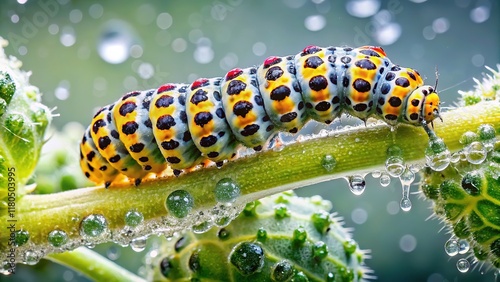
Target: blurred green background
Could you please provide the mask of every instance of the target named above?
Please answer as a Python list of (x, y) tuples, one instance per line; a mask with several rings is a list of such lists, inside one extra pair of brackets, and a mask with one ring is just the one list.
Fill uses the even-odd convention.
[[(500, 62), (500, 6), (497, 0), (449, 0), (443, 1), (409, 0), (352, 0), (348, 1), (306, 0), (253, 1), (245, 0), (171, 1), (131, 1), (9, 0), (0, 2), (0, 35), (11, 42), (6, 51), (22, 60), (25, 69), (34, 72), (30, 81), (44, 92), (43, 101), (59, 114), (53, 124), (59, 128), (71, 120), (87, 125), (98, 107), (117, 100), (124, 93), (132, 90), (154, 88), (166, 82), (189, 82), (199, 77), (223, 76), (230, 68), (258, 65), (268, 56), (295, 54), (307, 45), (342, 46), (381, 45), (394, 63), (418, 69), (428, 84), (435, 84), (435, 68), (439, 69), (439, 88), (444, 107), (451, 106), (457, 101), (457, 90), (469, 90), (474, 84), (472, 77), (480, 78), (487, 65), (493, 67)], [(380, 281), (495, 281), (494, 273), (479, 265), (462, 275), (454, 265), (460, 256), (450, 258), (445, 254), (443, 246), (449, 236), (437, 220), (426, 220), (431, 214), (430, 203), (413, 195), (413, 209), (408, 213), (399, 211), (400, 183), (394, 179), (389, 187), (382, 188), (377, 180), (367, 175), (367, 191), (359, 197), (351, 194), (344, 180), (336, 180), (298, 190), (301, 195), (319, 194), (333, 202), (335, 211), (345, 218), (346, 226), (354, 228), (354, 237), (363, 249), (372, 249), (372, 259), (366, 261)], [(36, 267), (18, 266), (18, 274), (8, 277), (0, 276), (0, 281), (86, 281), (75, 272), (42, 260)], [(116, 260), (136, 273), (140, 267), (143, 254), (111, 244), (94, 248)], [(76, 145), (69, 150), (78, 150)]]

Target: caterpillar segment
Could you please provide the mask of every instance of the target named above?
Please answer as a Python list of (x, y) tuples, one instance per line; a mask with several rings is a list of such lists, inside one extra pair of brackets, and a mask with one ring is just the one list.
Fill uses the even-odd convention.
[(203, 156), (221, 165), (221, 161), (234, 157), (238, 143), (234, 137), (226, 120), (224, 110), (222, 106), (222, 99), (220, 86), (221, 82), (221, 78), (214, 78), (208, 79), (202, 78), (193, 82), (190, 87), (190, 91), (187, 97), (187, 103), (186, 110), (189, 127), (194, 143)]
[(126, 147), (120, 139), (120, 135), (114, 122), (113, 111), (115, 104), (111, 104), (100, 109), (95, 115), (91, 123), (91, 127), (90, 134), (93, 141), (96, 146), (98, 151), (103, 158), (106, 159), (110, 166), (131, 178), (137, 179), (142, 177), (147, 173), (130, 154)]
[(236, 139), (246, 147), (252, 148), (257, 151), (261, 150), (263, 145), (270, 137), (274, 132), (274, 126), (264, 108), (264, 101), (260, 93), (257, 78), (257, 69), (253, 67), (252, 68), (242, 69), (236, 68), (227, 73), (222, 84), (222, 102), (227, 121)]
[(194, 143), (188, 127), (188, 120), (186, 112), (186, 97), (189, 86), (188, 84), (165, 84), (159, 88), (150, 105), (150, 118), (152, 122), (154, 136), (158, 146), (166, 161), (172, 168), (176, 170), (197, 165), (203, 159), (200, 152)]
[(155, 90), (129, 92), (115, 103), (105, 107), (96, 114), (81, 143), (81, 169), (91, 181), (107, 185), (129, 178), (139, 184), (143, 178), (160, 174), (167, 168), (172, 169), (175, 175), (179, 175), (182, 169), (191, 170), (199, 164), (205, 165), (211, 161), (220, 166), (226, 160), (232, 159), (240, 145), (260, 151), (269, 139), (278, 131), (297, 132), (311, 119), (329, 124), (344, 112), (365, 121), (369, 117), (381, 119), (392, 127), (401, 123), (424, 127), (427, 133), (431, 132), (427, 124), (439, 117), (439, 97), (433, 86), (425, 85), (419, 73), (415, 70), (392, 64), (381, 47), (367, 46), (356, 48), (307, 46), (298, 55), (282, 57), (270, 56), (259, 66), (242, 69), (236, 68), (217, 78), (200, 78), (190, 84), (166, 84)]

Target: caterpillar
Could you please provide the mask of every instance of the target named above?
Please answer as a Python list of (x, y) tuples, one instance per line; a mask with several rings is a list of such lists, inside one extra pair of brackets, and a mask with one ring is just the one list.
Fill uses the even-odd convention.
[(231, 159), (240, 144), (259, 152), (267, 140), (278, 131), (297, 132), (310, 119), (328, 124), (345, 112), (364, 121), (371, 116), (382, 120), (392, 126), (402, 123), (421, 126), (429, 130), (427, 125), (440, 115), (439, 97), (434, 87), (424, 84), (418, 71), (393, 64), (381, 47), (365, 46), (357, 48), (343, 47), (320, 47), (311, 45), (306, 47), (298, 55), (282, 57), (273, 56), (266, 58), (262, 65), (243, 69), (237, 68), (231, 70), (223, 77), (198, 79), (190, 84), (168, 83), (156, 89), (130, 92), (115, 102), (100, 109), (85, 132), (80, 147), (80, 166), (87, 178), (96, 183), (104, 183), (106, 187), (119, 179), (135, 179), (135, 184), (139, 185), (143, 177), (149, 173), (162, 173), (169, 165), (177, 176), (181, 169), (191, 168), (204, 160), (210, 160), (220, 165), (224, 160)]

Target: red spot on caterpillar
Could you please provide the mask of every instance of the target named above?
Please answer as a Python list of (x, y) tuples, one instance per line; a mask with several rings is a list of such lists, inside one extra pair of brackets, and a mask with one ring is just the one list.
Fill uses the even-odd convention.
[(243, 73), (242, 69), (238, 68), (235, 68), (231, 70), (226, 74), (226, 80), (231, 80), (240, 75)]
[(319, 51), (320, 49), (321, 51), (321, 48), (315, 45), (310, 45), (306, 47), (305, 47), (302, 52), (303, 57), (304, 55), (313, 54)]
[(281, 58), (279, 57), (273, 56), (271, 56), (267, 58), (264, 62), (264, 68), (269, 68), (270, 66), (275, 64), (281, 62)]
[(159, 94), (173, 89), (175, 88), (175, 85), (173, 84), (167, 84), (160, 86), (157, 91)]
[(191, 91), (192, 90), (196, 89), (207, 84), (209, 80), (205, 78), (200, 78), (196, 80), (192, 83), (191, 87)]

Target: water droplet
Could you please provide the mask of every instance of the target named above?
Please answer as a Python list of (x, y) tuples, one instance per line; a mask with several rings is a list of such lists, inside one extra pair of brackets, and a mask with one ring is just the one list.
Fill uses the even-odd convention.
[(401, 175), (404, 172), (405, 168), (404, 160), (400, 157), (396, 156), (392, 156), (392, 157), (387, 158), (385, 165), (387, 172), (393, 177), (397, 177)]
[(445, 247), (445, 252), (450, 256), (454, 256), (458, 254), (459, 250), (459, 247), (458, 243), (456, 239), (449, 239), (445, 244), (444, 249)]
[(214, 224), (213, 221), (209, 220), (206, 221), (201, 223), (197, 225), (192, 226), (192, 232), (197, 234), (201, 234), (206, 232), (212, 228)]
[(361, 175), (357, 174), (347, 178), (347, 182), (349, 183), (349, 188), (353, 194), (358, 196), (362, 194), (365, 190), (366, 186), (365, 178)]
[(325, 242), (321, 241), (317, 241), (319, 242), (315, 242), (312, 248), (313, 253), (313, 257), (317, 260), (321, 260), (325, 258), (328, 254), (328, 247)]
[(460, 239), (458, 242), (459, 249), (458, 253), (460, 254), (464, 254), (468, 252), (470, 247), (470, 246), (468, 241), (464, 239)]
[(274, 265), (271, 273), (271, 277), (272, 281), (280, 282), (285, 281), (291, 281), (290, 280), (294, 274), (294, 269), (293, 264), (286, 260), (281, 260), (283, 261), (278, 262)]
[(371, 173), (372, 177), (376, 179), (376, 178), (380, 178), (382, 174), (382, 172), (378, 170), (376, 170)]
[(389, 175), (385, 173), (382, 173), (381, 177), (380, 178), (380, 182), (381, 186), (385, 187), (389, 186), (389, 185), (391, 181), (391, 179)]
[(408, 169), (407, 169), (399, 176), (402, 186), (402, 191), (403, 195), (402, 199), (400, 203), (400, 206), (403, 211), (407, 211), (411, 210), (412, 205), (410, 200), (409, 197), (410, 190), (410, 186), (413, 182), (415, 178), (415, 174)]
[(30, 237), (30, 236), (29, 232), (21, 229), (14, 232), (14, 245), (17, 247), (22, 246), (26, 243), (27, 243)]
[(106, 256), (109, 257), (107, 258), (113, 261), (118, 259), (120, 256), (121, 251), (120, 250), (117, 246), (110, 246), (106, 252)]
[(142, 213), (135, 210), (129, 210), (125, 215), (125, 223), (127, 226), (134, 227), (138, 226), (139, 224), (143, 222), (144, 218), (143, 214)]
[(495, 139), (496, 137), (496, 133), (495, 129), (492, 125), (488, 124), (483, 124), (478, 127), (478, 132), (480, 140), (486, 141), (487, 140)]
[(0, 262), (0, 275), (5, 275), (5, 276), (13, 274), (14, 269), (11, 265), (8, 260), (3, 260), (5, 261)]
[(464, 152), (468, 161), (473, 164), (481, 164), (486, 159), (487, 155), (487, 151), (483, 144), (481, 142), (475, 141), (470, 144), (465, 148)]
[(408, 169), (415, 174), (422, 170), (423, 167), (419, 164), (412, 164), (408, 166)]
[(145, 236), (137, 238), (136, 238), (131, 241), (130, 244), (131, 249), (135, 251), (136, 252), (141, 252), (145, 249), (147, 241), (147, 237)]
[(103, 232), (107, 230), (107, 222), (104, 216), (100, 214), (91, 214), (83, 219), (81, 222), (80, 227), (80, 234), (84, 237), (88, 238), (89, 237), (96, 237), (102, 234)]
[(36, 252), (34, 251), (29, 250), (25, 252), (24, 257), (23, 263), (27, 264), (28, 265), (34, 265), (38, 263), (40, 259)]
[(230, 235), (230, 233), (227, 229), (223, 228), (222, 228), (218, 231), (217, 236), (218, 238), (222, 240), (226, 240)]
[(334, 156), (328, 154), (326, 155), (325, 155), (321, 161), (321, 164), (326, 171), (331, 172), (335, 167), (337, 162)]
[(55, 247), (60, 247), (64, 245), (67, 241), (68, 240), (68, 236), (65, 231), (59, 230), (54, 230), (50, 232), (48, 236), (48, 240), (51, 245)]
[(236, 268), (241, 274), (247, 276), (260, 271), (264, 265), (264, 251), (260, 245), (255, 243), (246, 242), (242, 242), (233, 249), (230, 255), (230, 261)]
[(473, 171), (468, 173), (463, 177), (461, 184), (462, 187), (469, 195), (476, 196), (480, 195), (481, 191), (482, 181), (482, 175), (477, 171)]
[(464, 145), (468, 145), (475, 141), (477, 141), (479, 140), (479, 136), (475, 133), (471, 131), (466, 131), (468, 132), (463, 133), (459, 140), (459, 144), (460, 143)]
[(240, 187), (235, 181), (230, 178), (224, 178), (217, 182), (217, 183), (215, 187), (215, 198), (217, 202), (224, 203), (231, 203), (235, 201), (236, 199), (240, 194)]
[(468, 260), (464, 258), (462, 258), (458, 260), (456, 265), (458, 270), (463, 273), (469, 272), (468, 271), (470, 267), (470, 264)]
[(215, 222), (215, 225), (219, 227), (225, 227), (231, 223), (232, 219), (230, 216), (219, 217)]
[(459, 152), (455, 152), (451, 155), (450, 160), (450, 162), (453, 163), (458, 163), (460, 161), (461, 157), (461, 153)]
[(436, 154), (427, 154), (427, 151), (426, 154), (426, 163), (432, 170), (437, 171), (442, 171), (447, 168), (451, 161), (450, 152), (447, 150), (444, 151)]
[(167, 197), (166, 204), (168, 211), (173, 215), (178, 218), (182, 218), (187, 216), (193, 207), (194, 205), (194, 200), (190, 193), (184, 190), (176, 190)]
[(122, 63), (127, 60), (130, 55), (130, 48), (133, 44), (133, 38), (131, 28), (126, 22), (119, 20), (114, 19), (109, 21), (105, 25), (104, 30), (101, 35), (98, 44), (98, 53), (101, 58), (108, 63), (113, 64), (118, 64)]

